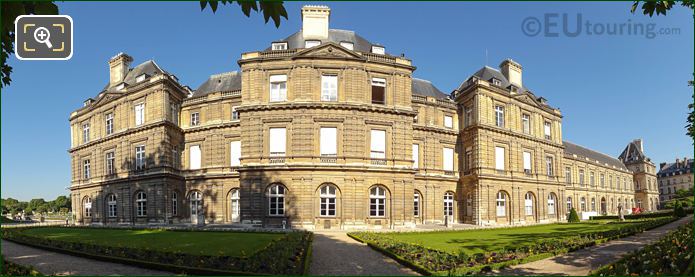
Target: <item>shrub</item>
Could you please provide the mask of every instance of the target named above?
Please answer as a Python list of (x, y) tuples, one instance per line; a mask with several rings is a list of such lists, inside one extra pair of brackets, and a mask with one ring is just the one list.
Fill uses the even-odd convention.
[(570, 223), (575, 223), (580, 222), (579, 216), (574, 208), (571, 208), (570, 212), (568, 216), (567, 221)]
[(686, 216), (686, 213), (683, 206), (679, 203), (677, 203), (675, 208), (674, 209), (674, 215), (677, 217), (681, 218)]
[(9, 261), (5, 259), (4, 254), (1, 259), (2, 259), (2, 264), (0, 274), (3, 276), (43, 276), (40, 273), (31, 267), (20, 265)]

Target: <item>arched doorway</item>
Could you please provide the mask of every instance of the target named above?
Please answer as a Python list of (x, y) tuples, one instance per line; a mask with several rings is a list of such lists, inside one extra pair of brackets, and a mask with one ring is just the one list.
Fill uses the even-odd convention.
[(230, 194), (230, 216), (232, 223), (236, 223), (240, 222), (240, 196), (239, 189), (233, 189)]
[(204, 219), (203, 202), (202, 194), (198, 191), (192, 191), (189, 197), (190, 201), (190, 216), (192, 224), (200, 224), (204, 223)]
[(454, 221), (454, 193), (449, 191), (444, 194), (444, 220), (448, 221), (448, 223), (453, 223)]
[(607, 214), (607, 203), (605, 197), (602, 197), (600, 201), (600, 204), (601, 214)]

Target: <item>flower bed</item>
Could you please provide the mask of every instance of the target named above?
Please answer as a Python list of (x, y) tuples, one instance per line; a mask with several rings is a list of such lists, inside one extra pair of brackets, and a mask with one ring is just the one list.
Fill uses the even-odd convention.
[(679, 227), (676, 231), (672, 232), (657, 242), (632, 253), (626, 256), (614, 263), (602, 267), (592, 273), (592, 275), (607, 276), (666, 275), (684, 275), (693, 276), (693, 242), (693, 221)]
[(469, 255), (464, 251), (460, 250), (455, 254), (426, 247), (416, 243), (403, 242), (382, 233), (368, 232), (361, 232), (349, 233), (348, 235), (393, 258), (403, 264), (424, 275), (459, 275), (474, 274), (500, 268), (506, 266), (533, 261), (595, 245), (610, 240), (632, 235), (673, 221), (675, 217), (663, 217), (661, 218), (643, 220), (620, 228), (607, 231), (579, 234), (560, 238), (543, 240), (533, 244), (516, 247), (511, 247), (498, 251), (491, 251)]
[[(650, 212), (646, 213), (634, 214), (624, 215), (624, 219), (638, 219), (655, 218), (667, 216), (675, 216), (674, 210), (663, 210), (665, 211)], [(614, 220), (619, 219), (619, 215), (608, 215), (604, 216), (591, 216), (589, 220)], [(685, 208), (684, 211), (689, 214), (693, 214), (693, 207), (689, 208)]]
[[(289, 232), (281, 238), (273, 241), (261, 249), (247, 256), (236, 257), (221, 255), (200, 255), (175, 251), (161, 251), (145, 248), (122, 246), (111, 246), (91, 244), (82, 242), (67, 241), (27, 235), (23, 231), (30, 228), (2, 229), (2, 238), (19, 243), (55, 251), (97, 259), (136, 265), (179, 273), (202, 275), (262, 274), (285, 275), (295, 275), (304, 274), (306, 270), (306, 264), (305, 259), (309, 258), (308, 253), (312, 238), (312, 234), (308, 232)], [(234, 232), (229, 232), (231, 236)]]

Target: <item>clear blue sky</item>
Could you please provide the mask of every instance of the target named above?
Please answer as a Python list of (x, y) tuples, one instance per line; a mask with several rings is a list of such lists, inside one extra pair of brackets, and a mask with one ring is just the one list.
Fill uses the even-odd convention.
[[(546, 98), (563, 112), (563, 134), (565, 139), (616, 157), (628, 142), (636, 138), (644, 139), (646, 153), (657, 163), (694, 154), (691, 142), (683, 133), (691, 89), (687, 85), (693, 71), (693, 15), (678, 5), (669, 15), (652, 18), (629, 12), (631, 2), (584, 3), (580, 2), (560, 3), (462, 3), (332, 2), (331, 28), (353, 30), (373, 42), (385, 45), (388, 53), (397, 54), (404, 53), (418, 66), (414, 76), (431, 80), (442, 90), (448, 92), (486, 63), (486, 48), (488, 53), (487, 64), (495, 68), (502, 59), (510, 57), (523, 65), (524, 84), (538, 95)], [(306, 3), (286, 2), (289, 18), (278, 30), (272, 23), (266, 24), (258, 13), (246, 18), (237, 6), (221, 7), (216, 14), (200, 11), (199, 2), (168, 3), (102, 2), (57, 2), (62, 14), (69, 14), (74, 20), (75, 53), (70, 61), (19, 61), (13, 57), (9, 61), (14, 68), (13, 83), (2, 91), (2, 167), (2, 196), (26, 200), (39, 197), (50, 199), (67, 192), (70, 181), (68, 116), (87, 98), (96, 95), (108, 81), (107, 59), (122, 50), (134, 57), (136, 64), (153, 58), (164, 69), (177, 75), (182, 83), (197, 88), (209, 75), (238, 69), (237, 61), (243, 52), (265, 49), (271, 41), (284, 38), (301, 28), (300, 6)], [(579, 12), (584, 20), (592, 23), (654, 23), (658, 27), (679, 28), (681, 34), (648, 38), (637, 35), (580, 35), (576, 37), (528, 37), (521, 31), (522, 21), (530, 16), (543, 20), (545, 13), (567, 13), (573, 21)]]

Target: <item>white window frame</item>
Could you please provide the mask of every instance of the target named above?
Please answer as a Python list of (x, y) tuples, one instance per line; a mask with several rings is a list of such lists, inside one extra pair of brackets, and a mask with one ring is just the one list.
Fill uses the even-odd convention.
[(385, 217), (386, 213), (386, 188), (379, 186), (375, 186), (370, 189), (370, 199), (369, 216), (372, 217), (381, 218)]
[(89, 123), (85, 123), (81, 126), (83, 126), (83, 134), (82, 138), (83, 143), (88, 143), (90, 140), (90, 125)]
[(334, 102), (338, 100), (338, 75), (322, 75), (321, 80), (321, 101), (327, 101)]
[(268, 207), (270, 216), (285, 216), (285, 201), (286, 189), (283, 185), (279, 184), (274, 184), (268, 188)]
[(287, 101), (287, 75), (271, 75), (269, 79), (269, 86), (270, 102), (282, 102)]
[(443, 205), (444, 207), (444, 216), (449, 216), (449, 221), (453, 220), (454, 211), (454, 204), (453, 206), (454, 200), (454, 194), (451, 192), (446, 192), (444, 195)]
[(107, 197), (108, 213), (108, 217), (113, 218), (117, 216), (117, 199), (115, 194), (111, 194)]
[(336, 202), (337, 194), (337, 187), (328, 184), (321, 187), (320, 192), (320, 217), (335, 217), (337, 214), (337, 206)]
[(115, 166), (115, 151), (110, 151), (105, 153), (105, 163), (106, 175), (112, 175), (116, 173)]
[(552, 177), (554, 173), (554, 158), (551, 156), (546, 156), (546, 170), (547, 176)]
[(496, 216), (499, 217), (506, 217), (506, 200), (507, 196), (505, 192), (499, 191), (496, 196)]
[(106, 135), (110, 135), (113, 134), (114, 128), (113, 129), (114, 114), (112, 113), (107, 113), (105, 116), (105, 123)]
[(201, 145), (195, 144), (197, 145), (191, 145), (189, 148), (189, 169), (192, 170), (196, 170), (201, 169), (202, 165), (202, 149)]
[(135, 110), (135, 125), (138, 126), (143, 125), (145, 121), (145, 104), (143, 103), (138, 103), (140, 104), (136, 104), (134, 108)]
[(315, 47), (321, 45), (321, 41), (319, 40), (305, 40), (305, 48), (310, 48)]
[(525, 134), (530, 134), (530, 115), (525, 113), (523, 114), (522, 115), (522, 132)]
[(555, 193), (552, 193), (548, 194), (547, 207), (548, 205), (548, 215), (555, 215), (556, 211), (556, 198), (554, 194)]
[(584, 186), (585, 182), (585, 173), (584, 169), (579, 169), (579, 182), (580, 186)]
[(91, 197), (86, 197), (83, 202), (84, 208), (84, 216), (90, 218), (91, 218), (91, 216), (92, 202)]
[(199, 126), (200, 124), (200, 113), (198, 112), (194, 112), (190, 114), (190, 126)]
[(146, 151), (145, 145), (139, 145), (135, 147), (135, 170), (144, 170), (146, 167), (145, 162), (146, 164), (145, 158), (146, 160), (145, 153), (145, 149)]
[(525, 215), (528, 216), (533, 216), (533, 195), (531, 192), (527, 192), (525, 195), (524, 203), (526, 204), (524, 206), (525, 210)]
[(236, 167), (240, 166), (241, 148), (241, 141), (236, 140), (238, 141), (231, 141), (230, 144), (230, 166), (232, 167)]
[(374, 159), (386, 159), (386, 131), (384, 130), (372, 129), (370, 133), (370, 157)]
[(413, 163), (412, 167), (415, 169), (418, 169), (419, 167), (419, 144), (412, 144), (412, 155)]
[(444, 127), (449, 128), (453, 128), (453, 117), (449, 115), (444, 115)]
[(319, 144), (320, 152), (320, 156), (325, 157), (333, 157), (337, 156), (337, 127), (321, 127), (319, 137), (320, 135), (320, 146)]
[(443, 152), (442, 158), (443, 164), (442, 169), (446, 172), (453, 172), (454, 170), (454, 159), (455, 161), (454, 154), (454, 149), (450, 147), (443, 147), (442, 154)]
[(552, 123), (553, 122), (545, 120), (547, 121), (544, 121), (544, 131), (545, 139), (549, 139), (548, 140), (552, 139), (552, 133), (551, 129), (552, 127)]
[(533, 172), (532, 167), (532, 156), (531, 152), (525, 151), (522, 152), (523, 166), (524, 171), (526, 174), (530, 174)]
[(236, 216), (240, 216), (240, 190), (238, 189), (233, 189), (231, 193), (230, 200), (231, 204), (230, 202), (231, 215), (233, 218), (236, 214)]
[(572, 172), (571, 167), (565, 167), (565, 180), (567, 184), (572, 184)]
[(286, 156), (286, 147), (287, 141), (286, 132), (286, 128), (283, 127), (277, 128), (274, 127), (269, 129), (269, 156), (279, 157)]
[(136, 194), (136, 213), (137, 217), (146, 217), (147, 215), (147, 194), (141, 191)]
[(232, 106), (231, 111), (231, 119), (232, 121), (236, 121), (240, 120), (240, 115), (238, 111), (237, 110), (237, 106)]
[(137, 75), (135, 82), (136, 80), (136, 84), (137, 83), (144, 81), (147, 77), (147, 75), (146, 74), (142, 74), (138, 76)]
[(567, 205), (567, 213), (569, 213), (573, 207), (572, 199), (571, 197), (567, 197), (566, 203)]
[(496, 146), (495, 149), (495, 169), (497, 170), (504, 171), (505, 169), (505, 159), (506, 161), (505, 152), (505, 148), (503, 147)]
[(91, 164), (90, 159), (84, 159), (83, 162), (83, 176), (85, 180), (87, 180), (91, 178)]
[(500, 105), (495, 105), (494, 109), (495, 113), (495, 126), (502, 128), (504, 128), (505, 124), (505, 120), (504, 115), (505, 111), (504, 106)]
[(343, 41), (341, 43), (340, 41), (340, 46), (341, 46), (349, 50), (354, 50), (354, 44), (353, 42)]
[(383, 55), (385, 55), (385, 48), (383, 46), (379, 46), (373, 45), (371, 48), (371, 53)]
[(274, 42), (272, 43), (271, 44), (271, 50), (275, 51), (280, 50), (287, 50), (288, 48), (288, 43), (286, 42)]

